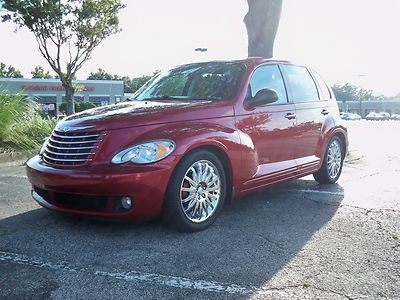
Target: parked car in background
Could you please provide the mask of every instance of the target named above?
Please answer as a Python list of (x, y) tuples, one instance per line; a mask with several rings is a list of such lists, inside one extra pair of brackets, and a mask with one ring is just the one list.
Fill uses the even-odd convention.
[(361, 116), (355, 113), (350, 113), (349, 117), (348, 115), (348, 120), (360, 120), (362, 119)]
[(400, 114), (392, 114), (391, 116), (391, 120), (400, 120)]
[(366, 117), (367, 120), (390, 120), (391, 118), (390, 114), (386, 112), (378, 112), (380, 113), (374, 112), (370, 112)]
[(342, 112), (341, 114), (340, 112), (340, 117), (344, 120), (361, 120), (362, 118), (361, 116), (355, 113)]
[(390, 120), (391, 117), (389, 113), (385, 112), (381, 112), (379, 113), (380, 119), (381, 120)]
[(60, 113), (58, 114), (57, 114), (56, 118), (57, 120), (61, 120), (65, 118), (66, 116), (66, 114), (64, 113)]
[(380, 117), (379, 113), (373, 112), (371, 112), (367, 114), (365, 118), (367, 120), (380, 120), (381, 117)]
[(32, 196), (41, 205), (51, 210), (96, 217), (125, 219), (148, 218), (160, 215), (165, 223), (180, 231), (196, 231), (204, 229), (214, 222), (226, 201), (238, 196), (279, 183), (312, 174), (318, 182), (327, 184), (336, 182), (340, 176), (344, 158), (348, 150), (347, 131), (340, 120), (338, 106), (333, 93), (318, 73), (308, 67), (283, 61), (252, 58), (247, 60), (197, 63), (180, 66), (158, 75), (148, 82), (127, 102), (91, 109), (68, 117), (61, 121), (44, 144), (39, 154), (27, 162), (27, 174), (32, 186)]
[(340, 112), (340, 118), (344, 120), (347, 120), (349, 113), (347, 112)]

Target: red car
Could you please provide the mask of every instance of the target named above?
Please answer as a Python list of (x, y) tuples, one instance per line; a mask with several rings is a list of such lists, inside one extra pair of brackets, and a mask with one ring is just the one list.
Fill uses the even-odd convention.
[(227, 201), (236, 196), (310, 174), (320, 183), (335, 183), (339, 178), (348, 146), (347, 131), (341, 123), (337, 104), (333, 93), (320, 76), (313, 69), (283, 61), (252, 58), (240, 61), (195, 63), (181, 66), (160, 74), (149, 81), (127, 102), (88, 110), (71, 116), (60, 122), (44, 144), (39, 154), (27, 162), (27, 175), (33, 187), (32, 196), (39, 204), (52, 210), (89, 216), (125, 219), (148, 218), (160, 215), (167, 224), (181, 231), (196, 231), (204, 229), (214, 221)]

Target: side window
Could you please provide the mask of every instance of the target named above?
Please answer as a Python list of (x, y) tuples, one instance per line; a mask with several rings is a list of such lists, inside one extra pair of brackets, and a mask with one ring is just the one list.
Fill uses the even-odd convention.
[(288, 84), (291, 92), (291, 96), (293, 97), (292, 101), (297, 102), (307, 102), (318, 101), (319, 99), (317, 88), (314, 81), (311, 76), (307, 69), (304, 67), (292, 65), (282, 65), (285, 74), (288, 81)]
[(320, 88), (321, 92), (320, 99), (323, 100), (327, 100), (331, 99), (331, 94), (329, 89), (327, 85), (319, 73), (318, 73), (314, 70), (312, 70), (312, 73), (318, 84)]
[(286, 91), (282, 77), (278, 65), (265, 65), (267, 66), (262, 66), (256, 69), (252, 77), (250, 82), (250, 86), (251, 96), (254, 97), (259, 90), (267, 88), (271, 89), (276, 91), (279, 97), (278, 101), (277, 101), (272, 104), (283, 104), (287, 103)]

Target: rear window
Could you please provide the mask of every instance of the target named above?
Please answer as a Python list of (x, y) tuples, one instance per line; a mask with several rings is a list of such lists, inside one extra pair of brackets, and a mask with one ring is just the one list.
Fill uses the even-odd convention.
[(311, 71), (319, 86), (320, 90), (320, 99), (323, 100), (327, 100), (331, 99), (331, 94), (329, 89), (326, 83), (323, 79), (321, 75), (314, 70), (311, 70)]
[(306, 67), (291, 65), (282, 65), (285, 74), (288, 81), (288, 85), (290, 90), (291, 100), (295, 102), (307, 102), (318, 101), (319, 97), (316, 85), (313, 79), (308, 71)]

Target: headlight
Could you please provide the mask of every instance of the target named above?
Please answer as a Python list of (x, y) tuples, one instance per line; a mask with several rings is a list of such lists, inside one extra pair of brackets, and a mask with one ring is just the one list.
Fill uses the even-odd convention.
[(111, 162), (114, 164), (122, 164), (130, 161), (131, 162), (137, 164), (147, 164), (156, 162), (161, 160), (165, 158), (172, 153), (175, 149), (175, 143), (170, 140), (155, 140), (132, 146), (120, 152), (113, 157)]
[(46, 138), (44, 142), (39, 151), (39, 155), (42, 156), (44, 154), (46, 146), (47, 146), (48, 142), (48, 141), (50, 137)]

